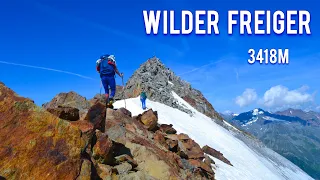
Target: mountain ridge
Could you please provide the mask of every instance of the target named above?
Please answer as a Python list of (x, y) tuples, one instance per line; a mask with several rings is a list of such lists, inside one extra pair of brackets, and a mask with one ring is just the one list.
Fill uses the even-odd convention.
[[(268, 147), (272, 149), (288, 159), (297, 165), (313, 177), (320, 180), (320, 166), (319, 162), (320, 152), (320, 128), (318, 124), (320, 119), (314, 119), (312, 124), (310, 121), (310, 112), (294, 109), (289, 109), (272, 113), (259, 108), (257, 108), (250, 111), (245, 112), (233, 117), (221, 114), (226, 120), (238, 128), (251, 134), (263, 142)], [(315, 117), (313, 113), (311, 117)]]
[(222, 117), (216, 111), (211, 104), (204, 96), (199, 90), (192, 88), (191, 84), (183, 80), (179, 77), (172, 71), (163, 64), (160, 59), (156, 57), (150, 58), (137, 69), (129, 79), (125, 85), (124, 90), (125, 95), (119, 99), (128, 98), (138, 97), (142, 89), (145, 89), (149, 99), (159, 102), (163, 103), (171, 107), (176, 108), (187, 113), (192, 114), (188, 109), (178, 104), (172, 95), (172, 91), (176, 93), (196, 109), (200, 112), (212, 118), (222, 120)]

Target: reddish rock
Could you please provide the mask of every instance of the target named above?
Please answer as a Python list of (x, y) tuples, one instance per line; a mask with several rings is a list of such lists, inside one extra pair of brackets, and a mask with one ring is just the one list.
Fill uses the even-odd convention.
[(233, 166), (229, 160), (224, 157), (222, 153), (206, 145), (207, 146), (205, 146), (202, 148), (205, 153), (210, 155), (222, 161), (223, 162), (224, 162), (229, 165)]
[(98, 176), (100, 176), (95, 179), (112, 179), (111, 176), (112, 178), (113, 171), (112, 167), (108, 165), (97, 163), (96, 167)]
[[(161, 148), (153, 143), (150, 139), (144, 138), (137, 136), (132, 136), (134, 137), (129, 137), (128, 141), (126, 145), (130, 150), (132, 152), (135, 159), (138, 163), (138, 167), (135, 169), (143, 171), (157, 179), (168, 179), (169, 176), (175, 177), (179, 177), (180, 169), (179, 165), (173, 157), (172, 152), (164, 150), (164, 148)], [(181, 179), (180, 177), (176, 179)]]
[(84, 159), (82, 163), (82, 164), (79, 176), (78, 175), (77, 180), (91, 180), (91, 170), (92, 166), (91, 168), (92, 165), (90, 161), (86, 159)]
[(126, 154), (125, 154), (123, 155), (122, 155), (115, 157), (115, 160), (117, 164), (121, 164), (122, 163), (127, 162), (134, 168), (138, 166), (138, 164), (133, 158)]
[(207, 155), (205, 155), (204, 163), (210, 166), (212, 165), (210, 164), (215, 164), (215, 162)]
[(61, 119), (72, 121), (76, 121), (79, 120), (80, 116), (79, 118), (79, 109), (71, 107), (62, 107), (60, 106), (56, 108), (48, 108), (47, 111), (56, 116), (60, 118)]
[(94, 145), (93, 150), (93, 157), (97, 162), (105, 164), (111, 164), (113, 161), (113, 142), (109, 139), (107, 135), (103, 134), (102, 135), (98, 135), (96, 144)]
[(87, 113), (87, 114), (83, 120), (86, 121), (91, 122), (93, 124), (95, 129), (104, 130), (104, 124), (103, 124), (105, 120), (106, 116), (106, 109), (105, 105), (99, 102), (90, 107)]
[[(4, 148), (0, 148), (0, 174), (8, 179), (74, 179), (78, 180), (87, 179), (195, 179), (212, 179), (213, 175), (210, 171), (210, 166), (204, 162), (196, 143), (185, 134), (177, 135), (171, 125), (157, 125), (157, 113), (150, 110), (136, 117), (132, 117), (131, 112), (123, 108), (116, 110), (108, 109), (106, 114), (105, 105), (98, 101), (93, 103), (91, 107), (87, 108), (85, 117), (78, 121), (64, 121), (46, 111), (43, 111), (35, 106), (32, 101), (7, 92), (0, 90), (0, 127), (5, 127), (0, 130), (0, 142), (4, 144)], [(184, 154), (189, 159), (182, 159), (177, 153)], [(66, 104), (69, 101), (59, 99)], [(193, 167), (195, 171), (191, 171), (188, 167)], [(15, 134), (15, 136), (8, 136), (8, 134)], [(1, 90), (3, 85), (0, 83)]]
[(93, 124), (87, 121), (74, 121), (70, 122), (72, 126), (74, 126), (80, 129), (82, 134), (82, 137), (85, 141), (85, 145), (87, 152), (91, 154), (91, 146), (92, 138), (94, 134), (95, 129), (94, 128)]
[(178, 134), (178, 139), (181, 140), (189, 140), (190, 139), (188, 135), (186, 134), (180, 133), (182, 134)]
[(0, 140), (1, 144), (0, 151), (0, 175), (7, 179), (76, 179), (80, 172), (81, 166), (81, 153), (84, 149), (85, 143), (81, 136), (81, 132), (77, 127), (71, 126), (69, 122), (60, 119), (45, 110), (38, 107), (30, 100), (19, 96), (10, 89), (6, 87), (0, 82)]
[(191, 166), (193, 166), (193, 168), (199, 168), (209, 175), (212, 176), (214, 176), (214, 173), (211, 167), (211, 166), (208, 165), (201, 161), (193, 159), (189, 159), (188, 161)]
[(158, 120), (157, 113), (155, 112), (151, 109), (147, 111), (146, 111), (142, 114), (140, 119), (141, 123), (145, 125), (148, 130), (151, 131), (155, 130), (157, 128), (157, 124)]
[(126, 130), (130, 131), (134, 133), (136, 133), (136, 129), (134, 125), (132, 124), (126, 124), (125, 126)]
[(174, 140), (178, 141), (179, 140), (178, 135), (174, 134), (168, 134), (170, 135), (166, 135), (165, 138), (167, 139)]
[(165, 124), (161, 124), (159, 129), (163, 132), (167, 134), (176, 134), (177, 132), (172, 126), (174, 125), (170, 124), (170, 125)]
[(43, 108), (47, 109), (52, 108), (56, 108), (60, 106), (63, 107), (71, 107), (79, 109), (80, 115), (80, 116), (90, 108), (90, 104), (85, 97), (83, 97), (75, 92), (71, 91), (72, 92), (64, 93), (60, 93), (53, 98), (50, 102), (43, 104)]
[(204, 154), (201, 148), (195, 141), (190, 138), (189, 137), (188, 135), (184, 134), (179, 134), (178, 137), (178, 153), (181, 157), (189, 159), (202, 159), (204, 158)]
[(118, 112), (127, 116), (131, 117), (132, 115), (130, 111), (124, 108), (120, 108), (116, 110), (118, 111), (116, 112)]
[(163, 146), (167, 149), (169, 149), (169, 145), (166, 143), (165, 136), (161, 131), (157, 130), (154, 134), (154, 138), (153, 136), (155, 142), (156, 142)]

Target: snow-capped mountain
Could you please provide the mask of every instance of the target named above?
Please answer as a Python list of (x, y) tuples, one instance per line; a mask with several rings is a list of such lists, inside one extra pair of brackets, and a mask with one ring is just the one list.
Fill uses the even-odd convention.
[[(295, 165), (275, 152), (266, 147), (258, 141), (245, 135), (227, 122), (223, 121), (223, 126), (230, 127), (226, 129), (220, 125), (221, 121), (220, 120), (216, 121), (199, 112), (188, 103), (172, 91), (172, 96), (176, 99), (178, 103), (191, 111), (195, 115), (191, 116), (187, 113), (158, 102), (147, 100), (147, 107), (152, 109), (158, 112), (159, 119), (160, 123), (172, 124), (179, 133), (185, 133), (198, 142), (202, 146), (207, 144), (222, 152), (227, 159), (229, 159), (233, 166), (229, 166), (221, 161), (214, 159), (216, 161), (215, 170), (215, 179), (222, 179), (234, 180), (243, 179), (264, 179), (268, 180), (273, 179), (313, 179)], [(143, 112), (141, 108), (139, 97), (119, 101), (115, 103), (115, 108), (125, 107), (133, 113), (133, 115), (137, 115)]]
[(314, 114), (300, 110), (289, 109), (285, 111), (273, 113), (258, 108), (256, 109), (242, 113), (228, 121), (236, 127), (253, 135), (259, 139), (270, 148), (274, 150), (288, 159), (300, 167), (310, 175), (317, 179), (320, 179), (320, 129), (317, 123), (319, 121), (315, 118), (310, 120), (310, 117), (316, 117)]

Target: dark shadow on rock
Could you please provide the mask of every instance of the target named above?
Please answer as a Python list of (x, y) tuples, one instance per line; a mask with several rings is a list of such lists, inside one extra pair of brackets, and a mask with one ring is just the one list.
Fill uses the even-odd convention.
[(119, 156), (125, 154), (130, 155), (128, 156), (133, 157), (129, 148), (125, 147), (126, 146), (120, 143), (114, 142), (114, 146), (115, 146), (114, 150), (113, 154), (114, 152), (114, 157)]

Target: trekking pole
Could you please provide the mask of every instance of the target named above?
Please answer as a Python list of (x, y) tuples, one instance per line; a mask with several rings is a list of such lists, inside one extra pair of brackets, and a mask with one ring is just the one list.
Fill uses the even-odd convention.
[(125, 105), (125, 110), (126, 108), (126, 99), (124, 89), (124, 83), (123, 76), (120, 78), (122, 78), (122, 82), (123, 90), (123, 94)]
[(101, 94), (102, 88), (102, 82), (100, 82), (100, 99), (102, 100)]

